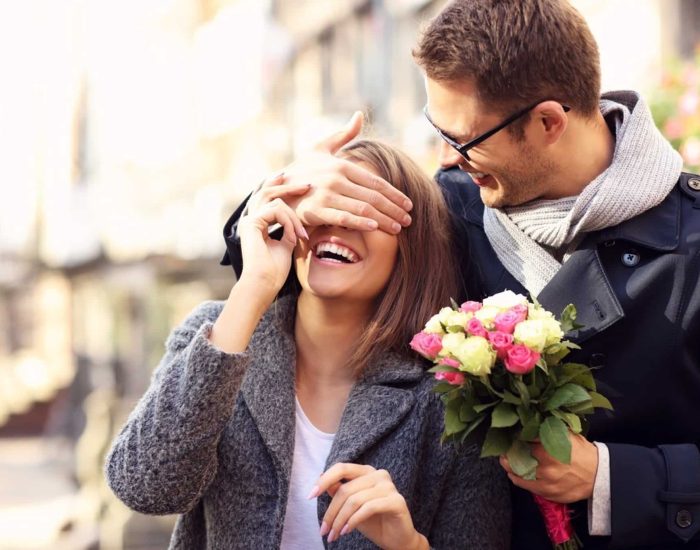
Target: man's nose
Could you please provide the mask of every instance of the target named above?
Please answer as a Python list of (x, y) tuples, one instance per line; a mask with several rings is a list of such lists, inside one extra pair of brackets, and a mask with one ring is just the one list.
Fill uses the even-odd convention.
[(450, 145), (442, 139), (438, 151), (438, 161), (442, 169), (445, 169), (458, 166), (466, 160)]

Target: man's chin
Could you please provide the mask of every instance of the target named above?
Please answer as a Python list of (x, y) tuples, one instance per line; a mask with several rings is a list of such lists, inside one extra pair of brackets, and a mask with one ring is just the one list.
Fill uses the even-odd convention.
[(486, 207), (493, 208), (502, 208), (504, 205), (503, 197), (496, 190), (486, 187), (482, 187), (480, 190), (480, 197), (483, 203)]

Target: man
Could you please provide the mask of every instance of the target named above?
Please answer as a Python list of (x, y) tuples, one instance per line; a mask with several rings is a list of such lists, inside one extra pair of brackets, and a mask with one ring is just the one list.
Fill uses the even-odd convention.
[[(564, 466), (536, 448), (539, 464), (536, 482), (515, 477), (504, 458), (501, 463), (513, 482), (513, 548), (534, 549), (551, 547), (528, 490), (555, 501), (573, 503), (575, 530), (587, 548), (700, 548), (700, 213), (700, 177), (681, 173), (682, 160), (655, 128), (644, 99), (632, 91), (601, 95), (598, 48), (583, 18), (564, 0), (459, 0), (448, 4), (423, 33), (413, 56), (426, 75), (427, 116), (443, 139), (438, 180), (453, 212), (465, 289), (476, 288), (477, 298), (507, 289), (534, 295), (546, 308), (559, 313), (568, 302), (576, 304), (583, 327), (576, 338), (583, 348), (575, 358), (598, 368), (596, 375), (615, 408), (614, 415), (594, 415), (587, 438), (572, 435), (572, 463)], [(355, 116), (348, 127), (262, 187), (253, 200), (282, 196), (307, 224), (336, 223), (359, 229), (396, 231), (410, 222), (410, 203), (380, 180), (332, 155), (359, 131), (361, 119)], [(230, 259), (237, 264), (235, 236), (227, 241)], [(224, 229), (229, 237), (241, 209)], [(314, 187), (306, 193), (302, 185), (311, 182)]]

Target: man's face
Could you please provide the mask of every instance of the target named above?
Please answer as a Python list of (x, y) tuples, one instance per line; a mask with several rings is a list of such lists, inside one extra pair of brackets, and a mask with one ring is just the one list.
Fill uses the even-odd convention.
[[(481, 198), (486, 206), (494, 208), (518, 205), (547, 195), (553, 171), (552, 162), (545, 157), (542, 152), (528, 142), (528, 132), (537, 121), (530, 120), (526, 123), (524, 140), (518, 139), (505, 128), (468, 151), (469, 161), (464, 158), (451, 146), (443, 141), (440, 146), (440, 163), (442, 167), (458, 166), (470, 175), (475, 184), (479, 186)], [(471, 81), (439, 82), (426, 78), (426, 89), (428, 100), (428, 112), (434, 124), (460, 143), (465, 143), (502, 122), (507, 114), (490, 112), (477, 97), (475, 85)]]

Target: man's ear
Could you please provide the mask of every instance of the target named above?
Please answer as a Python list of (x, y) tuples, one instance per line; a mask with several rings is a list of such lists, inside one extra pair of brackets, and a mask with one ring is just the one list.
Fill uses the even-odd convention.
[(555, 143), (560, 139), (567, 127), (568, 123), (568, 117), (562, 105), (555, 101), (544, 101), (537, 106), (533, 111), (532, 117), (537, 123), (537, 128), (540, 133), (540, 137), (546, 145), (551, 145)]

